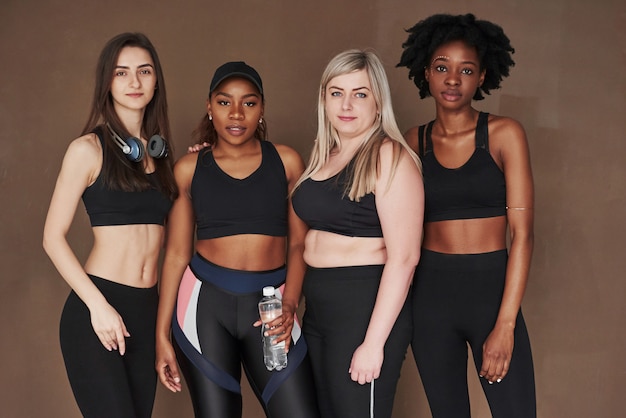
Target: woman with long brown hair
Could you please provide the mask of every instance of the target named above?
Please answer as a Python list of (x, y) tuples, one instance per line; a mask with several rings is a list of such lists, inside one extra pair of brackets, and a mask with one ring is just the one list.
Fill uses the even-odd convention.
[[(96, 85), (90, 115), (81, 136), (71, 142), (65, 155), (50, 205), (44, 229), (44, 248), (60, 274), (72, 289), (64, 308), (60, 325), (60, 342), (69, 380), (80, 410), (85, 417), (150, 418), (156, 390), (155, 355), (155, 327), (158, 298), (156, 283), (158, 258), (163, 243), (165, 219), (177, 192), (172, 171), (172, 152), (166, 141), (170, 134), (164, 78), (156, 50), (148, 38), (141, 33), (123, 33), (111, 39), (102, 50), (96, 69)], [(66, 238), (81, 196), (91, 222), (94, 242), (86, 262), (82, 266)]]

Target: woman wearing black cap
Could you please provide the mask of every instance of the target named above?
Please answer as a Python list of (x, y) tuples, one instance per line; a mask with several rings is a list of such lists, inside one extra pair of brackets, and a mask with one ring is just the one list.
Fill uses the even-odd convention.
[[(264, 101), (262, 80), (254, 69), (243, 62), (229, 62), (218, 68), (211, 82), (205, 115), (194, 134), (198, 143), (206, 142), (209, 146), (201, 152), (186, 155), (177, 162), (174, 171), (180, 193), (170, 213), (157, 322), (157, 370), (162, 383), (173, 392), (181, 391), (177, 357), (188, 384), (197, 417), (240, 417), (242, 412), (240, 381), (242, 366), (268, 417), (318, 417), (315, 395), (305, 344), (293, 319), (300, 299), (305, 264), (302, 257), (306, 227), (293, 213), (289, 193), (304, 169), (303, 161), (294, 149), (266, 141), (266, 125), (263, 119)], [(288, 366), (280, 371), (268, 371), (264, 364), (260, 331), (254, 324), (259, 316), (257, 306), (263, 286), (274, 286), (282, 291), (283, 315), (270, 323), (288, 348)], [(194, 230), (197, 238), (194, 253), (193, 238)], [(174, 337), (174, 347), (170, 341), (170, 329)]]

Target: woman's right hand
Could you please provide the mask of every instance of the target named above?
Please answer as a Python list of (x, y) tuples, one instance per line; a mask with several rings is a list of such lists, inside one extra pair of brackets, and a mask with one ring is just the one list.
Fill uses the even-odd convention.
[(209, 148), (212, 146), (207, 142), (202, 142), (204, 143), (195, 144), (188, 147), (187, 152), (188, 153), (195, 153), (200, 151), (205, 148)]
[(90, 314), (92, 326), (102, 345), (109, 351), (118, 350), (121, 356), (125, 354), (125, 338), (130, 337), (130, 334), (127, 330), (122, 318), (116, 310), (109, 303), (105, 303), (94, 308), (90, 308)]
[(176, 356), (171, 342), (168, 340), (166, 341), (157, 341), (156, 350), (156, 363), (155, 367), (161, 382), (166, 388), (175, 393), (182, 390), (179, 370), (177, 365)]

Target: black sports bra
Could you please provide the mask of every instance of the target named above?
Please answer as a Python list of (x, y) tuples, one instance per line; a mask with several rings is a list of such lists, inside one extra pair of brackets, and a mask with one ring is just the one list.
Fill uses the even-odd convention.
[(230, 176), (219, 167), (213, 156), (212, 150), (208, 149), (199, 155), (191, 185), (191, 197), (196, 219), (197, 229), (196, 234), (198, 239), (208, 239), (243, 234), (257, 234), (282, 237), (287, 235), (288, 184), (284, 167), (280, 156), (272, 143), (265, 141), (260, 141), (262, 153), (262, 162), (258, 169), (245, 179), (237, 179)]
[(488, 113), (480, 112), (475, 133), (475, 140), (476, 146), (474, 152), (468, 161), (459, 168), (451, 169), (442, 166), (435, 157), (431, 135), (434, 120), (426, 126), (426, 146), (424, 150), (424, 126), (419, 127), (419, 154), (422, 159), (425, 194), (425, 222), (461, 219), (486, 218), (506, 215), (506, 185), (504, 175), (489, 153), (488, 139)]
[[(142, 191), (131, 191), (113, 190), (105, 186), (103, 178), (103, 167), (95, 182), (84, 190), (82, 199), (93, 227), (102, 226), (140, 224), (153, 224), (164, 225), (168, 213), (173, 202), (158, 189), (158, 180), (156, 174), (148, 174), (149, 181), (155, 187)], [(103, 139), (99, 131), (94, 131), (97, 135), (104, 149)]]
[(382, 230), (376, 207), (375, 196), (372, 192), (361, 197), (360, 201), (352, 201), (344, 194), (347, 178), (347, 171), (349, 165), (329, 179), (317, 181), (310, 178), (303, 181), (293, 195), (292, 202), (296, 214), (312, 229), (330, 232), (351, 237), (383, 237)]

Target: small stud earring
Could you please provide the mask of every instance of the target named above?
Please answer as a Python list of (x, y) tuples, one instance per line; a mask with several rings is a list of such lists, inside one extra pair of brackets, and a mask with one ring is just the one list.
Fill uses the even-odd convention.
[(212, 115), (210, 114), (209, 113), (208, 117), (211, 122), (212, 120)]
[(262, 124), (263, 120), (262, 116), (259, 120), (259, 124)]

